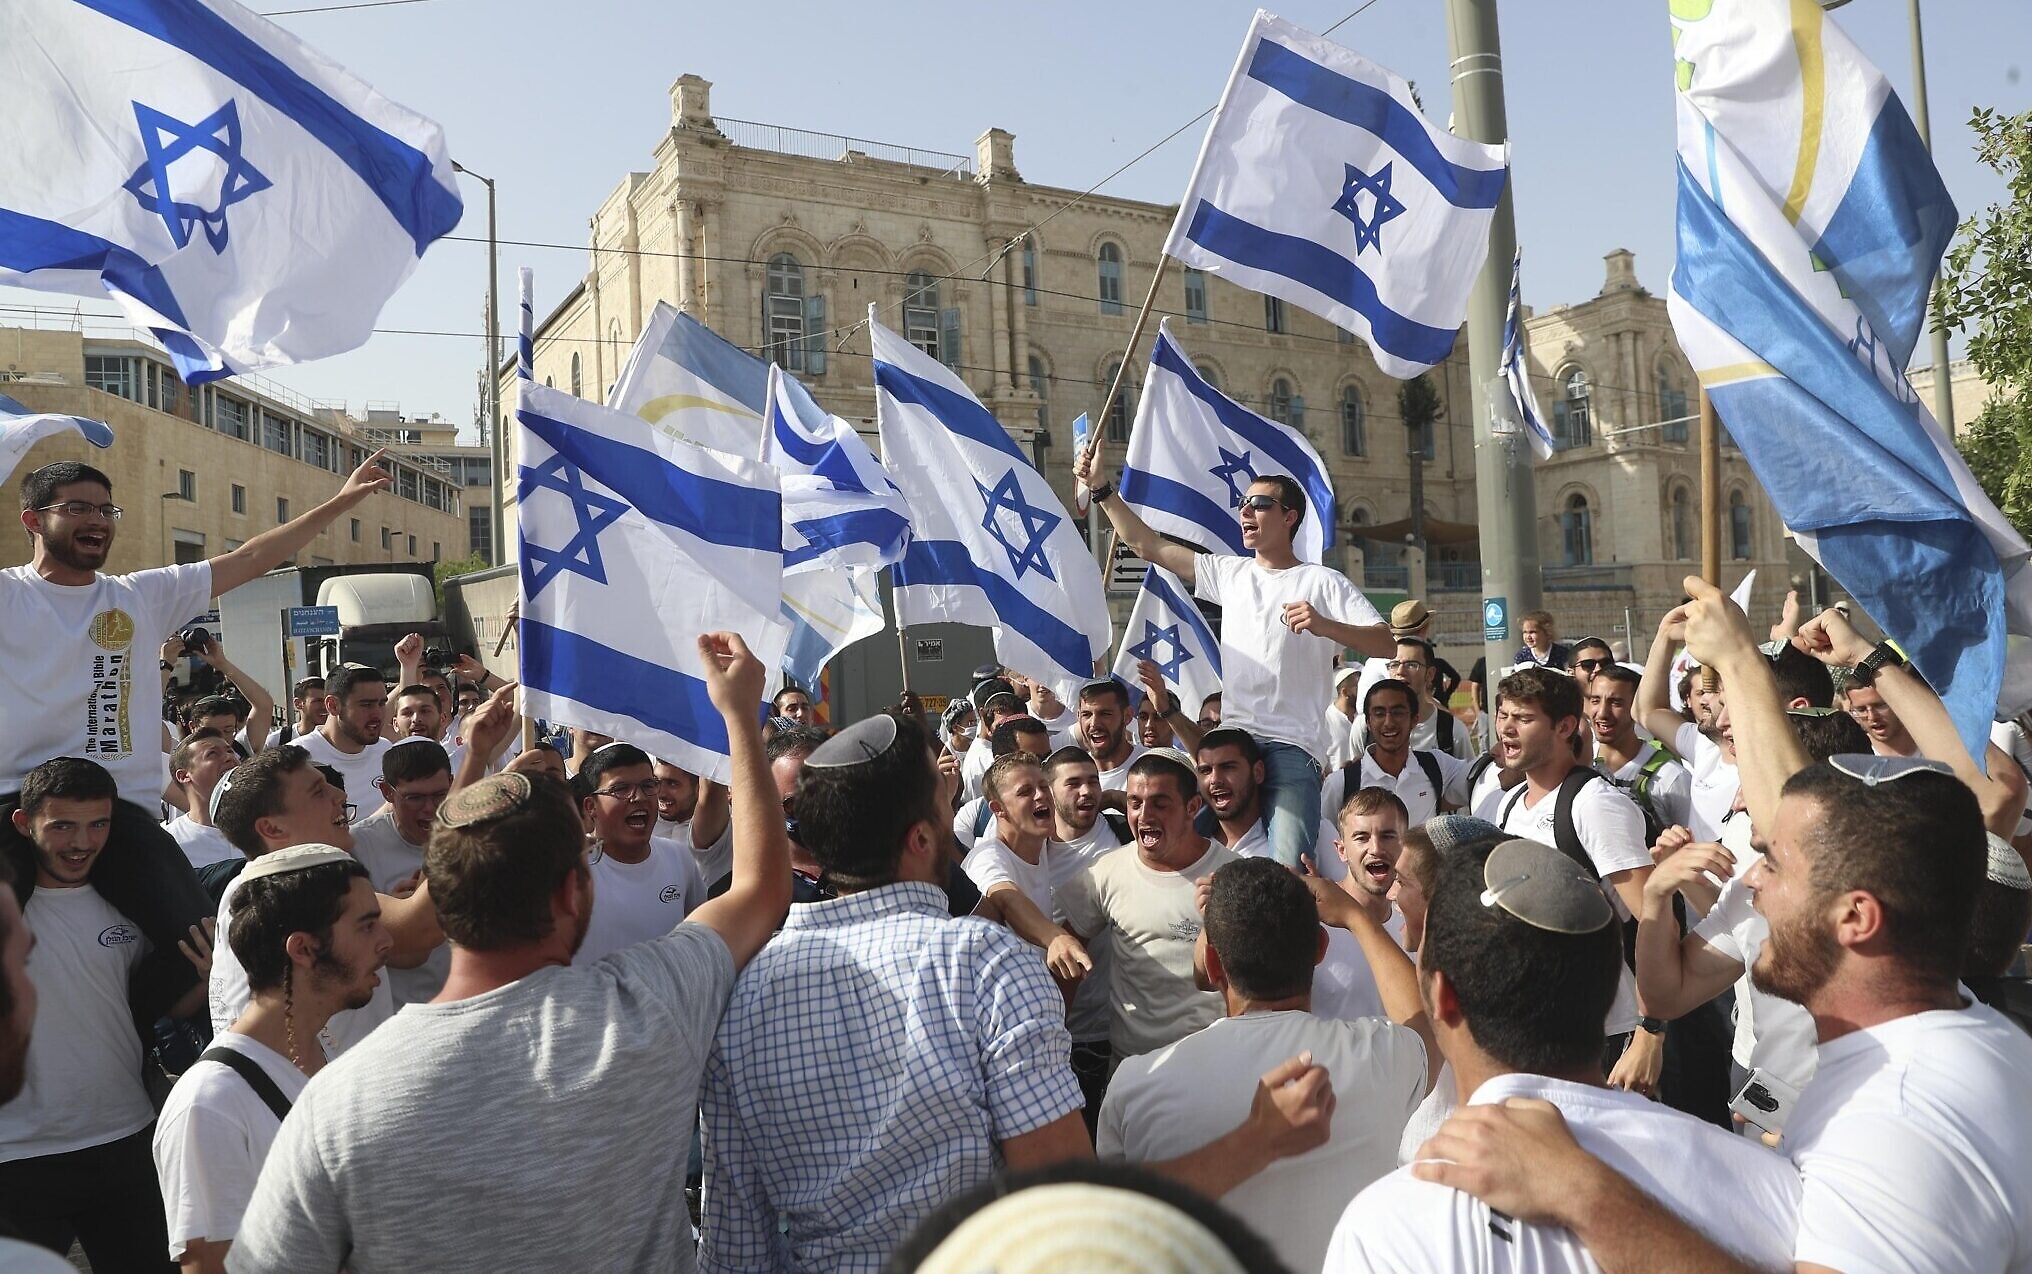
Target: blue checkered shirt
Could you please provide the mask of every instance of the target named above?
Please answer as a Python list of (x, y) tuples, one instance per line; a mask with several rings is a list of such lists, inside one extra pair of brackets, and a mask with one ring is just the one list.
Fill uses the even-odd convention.
[(1036, 948), (989, 921), (949, 918), (945, 893), (928, 883), (902, 883), (792, 908), (783, 930), (749, 965), (734, 990), (709, 1061), (702, 1105), (705, 1133), (705, 1209), (701, 1271), (879, 1271), (890, 1253), (935, 1207), (987, 1179), (1000, 1165), (999, 1144), (1082, 1108), (1082, 1094), (1072, 1072), (1063, 1001)]

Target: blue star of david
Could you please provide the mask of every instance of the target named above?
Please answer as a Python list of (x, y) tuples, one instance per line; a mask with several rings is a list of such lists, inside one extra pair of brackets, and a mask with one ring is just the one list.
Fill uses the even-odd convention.
[[(1178, 682), (1181, 668), (1195, 657), (1181, 644), (1178, 623), (1160, 628), (1152, 621), (1145, 619), (1142, 641), (1128, 649), (1138, 660), (1147, 660), (1156, 665), (1166, 680), (1173, 683)], [(1167, 646), (1171, 653), (1169, 660), (1159, 660), (1154, 653), (1159, 645)]]
[[(1350, 220), (1355, 228), (1357, 253), (1372, 246), (1381, 254), (1380, 233), (1381, 227), (1405, 212), (1407, 207), (1391, 194), (1392, 163), (1387, 163), (1372, 176), (1351, 164), (1345, 164), (1345, 184), (1342, 194), (1332, 207)], [(1357, 197), (1365, 192), (1372, 197), (1371, 211), (1365, 221)]]
[[(1043, 552), (1045, 542), (1061, 520), (1060, 516), (1030, 505), (1025, 499), (1017, 477), (1012, 467), (992, 489), (974, 482), (986, 504), (982, 525), (1007, 552), (1011, 565), (1019, 582), (1027, 570), (1034, 570), (1055, 582), (1055, 577)], [(1015, 514), (1024, 542), (1020, 547), (1011, 541), (1000, 514), (1004, 512)]]
[(1249, 484), (1255, 481), (1257, 476), (1251, 462), (1252, 452), (1244, 451), (1239, 456), (1220, 446), (1219, 453), (1223, 462), (1209, 471), (1210, 475), (1223, 481), (1228, 489), (1231, 509), (1238, 509)]
[(629, 509), (625, 502), (588, 491), (583, 484), (581, 471), (557, 454), (537, 468), (523, 470), (517, 500), (526, 501), (535, 490), (552, 490), (562, 494), (571, 502), (578, 529), (570, 541), (560, 549), (546, 549), (524, 540), (521, 553), (526, 593), (532, 600), (554, 578), (567, 570), (601, 584), (608, 583), (598, 541), (599, 534), (619, 520)]
[[(124, 186), (145, 210), (159, 214), (178, 249), (188, 245), (193, 228), (201, 225), (214, 253), (223, 253), (228, 241), (227, 208), (273, 186), (271, 181), (250, 164), (241, 152), (242, 131), (236, 103), (231, 100), (197, 124), (188, 124), (138, 102), (133, 102), (146, 159)], [(217, 156), (224, 167), (213, 207), (175, 199), (169, 170), (177, 161), (200, 151)]]

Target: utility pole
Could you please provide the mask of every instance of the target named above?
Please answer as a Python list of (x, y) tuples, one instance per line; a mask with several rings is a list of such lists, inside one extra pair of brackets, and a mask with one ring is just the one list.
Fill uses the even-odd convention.
[(486, 187), (488, 207), (488, 268), (486, 290), (486, 363), (483, 399), (486, 410), (486, 433), (490, 443), (490, 565), (503, 563), (503, 488), (506, 460), (501, 418), (499, 381), (500, 345), (498, 314), (498, 248), (496, 186), (494, 181), (454, 162), (456, 170), (479, 181)]
[[(1934, 325), (1930, 335), (1934, 365), (1933, 414), (1950, 439), (1956, 434), (1951, 379), (1949, 337), (1945, 329)], [(1930, 117), (1920, 7), (1920, 0), (1909, 0), (1909, 11), (1914, 77), (1913, 119), (1920, 138), (1931, 155)], [(1929, 313), (1936, 321), (1938, 317), (1937, 302), (1929, 302)]]
[[(1508, 184), (1494, 210), (1487, 259), (1471, 293), (1467, 321), (1483, 601), (1485, 652), (1490, 682), (1517, 647), (1517, 616), (1539, 606), (1541, 596), (1533, 474), (1529, 452), (1520, 434), (1498, 435), (1493, 429), (1493, 395), (1503, 392), (1500, 366), (1511, 270), (1516, 248), (1512, 195), (1514, 184)], [(1508, 141), (1496, 0), (1447, 0), (1456, 132), (1469, 140), (1497, 144)]]

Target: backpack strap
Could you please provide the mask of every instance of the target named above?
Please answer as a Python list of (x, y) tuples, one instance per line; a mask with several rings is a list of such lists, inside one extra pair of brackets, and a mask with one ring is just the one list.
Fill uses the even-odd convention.
[(1118, 811), (1110, 810), (1102, 810), (1101, 816), (1116, 836), (1120, 844), (1128, 844), (1131, 840), (1129, 825), (1126, 816)]
[(1440, 765), (1436, 757), (1430, 751), (1413, 749), (1412, 755), (1432, 787), (1436, 809), (1444, 805), (1444, 783)]
[(1584, 867), (1599, 881), (1600, 875), (1577, 833), (1572, 814), (1572, 805), (1579, 791), (1589, 783), (1596, 780), (1608, 781), (1599, 771), (1590, 766), (1576, 766), (1562, 781), (1554, 796), (1554, 830), (1555, 844), (1558, 849)]
[(227, 1067), (237, 1073), (280, 1121), (286, 1118), (291, 1108), (291, 1102), (286, 1098), (270, 1076), (253, 1060), (234, 1050), (215, 1044), (202, 1054), (198, 1060), (215, 1062)]
[(1674, 761), (1674, 756), (1662, 749), (1658, 749), (1640, 768), (1632, 786), (1638, 795), (1648, 804), (1650, 799), (1650, 790), (1663, 768)]
[(1495, 762), (1494, 752), (1484, 752), (1473, 760), (1470, 764), (1467, 779), (1468, 788), (1471, 793), (1478, 784), (1481, 778)]
[(1451, 754), (1455, 748), (1456, 733), (1459, 723), (1457, 718), (1442, 704), (1437, 710), (1435, 721), (1435, 738), (1440, 750)]

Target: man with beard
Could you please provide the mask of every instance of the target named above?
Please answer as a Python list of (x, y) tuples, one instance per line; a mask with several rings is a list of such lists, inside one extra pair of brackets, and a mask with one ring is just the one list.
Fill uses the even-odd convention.
[[(1214, 840), (1242, 857), (1270, 857), (1271, 850), (1262, 801), (1264, 770), (1263, 754), (1253, 735), (1235, 727), (1220, 727), (1203, 734), (1194, 753), (1200, 793), (1214, 820)], [(1347, 872), (1344, 864), (1330, 855), (1323, 855), (1318, 874), (1337, 881)], [(1331, 826), (1323, 824), (1320, 833), (1322, 845), (1333, 841)]]
[(1105, 678), (1085, 684), (1078, 693), (1078, 739), (1096, 763), (1103, 792), (1120, 792), (1125, 789), (1130, 766), (1147, 751), (1132, 740), (1128, 732), (1130, 707), (1128, 691), (1118, 679)]
[(627, 946), (668, 933), (706, 898), (697, 862), (686, 846), (655, 834), (657, 785), (651, 760), (642, 750), (626, 743), (611, 743), (592, 754), (578, 775), (588, 795), (582, 807), (594, 833), (590, 855), (593, 890), (591, 919), (573, 962), (587, 965)]
[[(1752, 820), (1769, 830), (1766, 856), (1747, 876), (1771, 935), (1750, 971), (1763, 989), (1802, 1004), (1814, 1017), (1819, 1041), (1817, 1072), (1788, 1118), (1782, 1147), (1799, 1171), (1802, 1193), (1791, 1267), (1799, 1272), (1955, 1268), (2016, 1271), (2032, 1268), (2032, 1108), (2022, 1100), (2023, 1077), (2032, 1067), (2032, 1039), (1992, 1009), (1963, 997), (1957, 978), (1988, 856), (1982, 813), (1973, 793), (1940, 762), (1850, 754), (1808, 766), (1742, 615), (1713, 586), (1688, 578), (1689, 604), (1674, 612), (1695, 655), (1720, 668), (1731, 689)], [(1731, 1273), (1750, 1269), (1699, 1236), (1618, 1173), (1578, 1146), (1553, 1111), (1491, 1107), (1443, 1132), (1428, 1149), (1449, 1163), (1420, 1164), (1418, 1176), (1463, 1188), (1509, 1216), (1569, 1227), (1604, 1268), (1660, 1268), (1656, 1255), (1670, 1252), (1680, 1268)], [(1810, 622), (1799, 635), (1809, 650), (1819, 641)]]
[(1412, 742), (1419, 705), (1419, 693), (1407, 682), (1387, 678), (1370, 686), (1362, 707), (1364, 745), (1355, 758), (1328, 777), (1321, 790), (1321, 813), (1330, 824), (1337, 819), (1348, 794), (1365, 787), (1383, 787), (1394, 793), (1405, 806), (1412, 825), (1468, 804), (1472, 765), (1442, 750), (1415, 747)]
[[(1688, 826), (1692, 817), (1691, 776), (1684, 766), (1654, 742), (1640, 737), (1633, 709), (1641, 679), (1636, 672), (1611, 661), (1594, 672), (1584, 692), (1585, 713), (1593, 735), (1596, 765), (1649, 812), (1656, 827)], [(1589, 662), (1584, 653), (1579, 662)]]
[[(512, 772), (461, 789), (441, 807), (426, 860), (426, 876), (454, 950), (450, 978), (433, 1004), (409, 1006), (365, 1045), (312, 1079), (275, 1143), (235, 1243), (234, 1270), (575, 1268), (622, 1259), (632, 1267), (690, 1271), (695, 1264), (683, 1190), (689, 1129), (695, 1125), (706, 1054), (737, 974), (768, 940), (789, 901), (789, 870), (783, 824), (764, 759), (756, 715), (766, 672), (736, 634), (707, 634), (698, 639), (707, 689), (731, 741), (735, 859), (733, 884), (660, 939), (631, 946), (589, 966), (571, 963), (591, 917), (593, 887), (577, 810), (562, 784)], [(598, 1181), (598, 1206), (561, 1205), (558, 1183)], [(429, 1215), (456, 1216), (458, 1224), (418, 1225)]]
[(327, 721), (317, 730), (294, 741), (314, 763), (331, 766), (343, 776), (347, 793), (356, 794), (360, 815), (371, 814), (378, 804), (371, 799), (381, 774), (382, 758), (390, 743), (381, 736), (386, 709), (387, 687), (379, 671), (356, 664), (346, 664), (333, 671), (327, 678)]
[(699, 777), (659, 758), (654, 762), (658, 834), (680, 844), (691, 854), (709, 896), (715, 896), (730, 873), (732, 852), (728, 797), (725, 786)]
[(393, 943), (381, 919), (379, 901), (365, 868), (342, 849), (324, 844), (277, 850), (248, 867), (236, 896), (232, 939), (253, 993), (246, 1009), (172, 1088), (155, 1130), (153, 1146), (168, 1228), (170, 1259), (204, 1274), (225, 1270), (225, 1258), (283, 1117), (308, 1080), (326, 1065), (317, 1038), (332, 1013), (365, 1007)]

